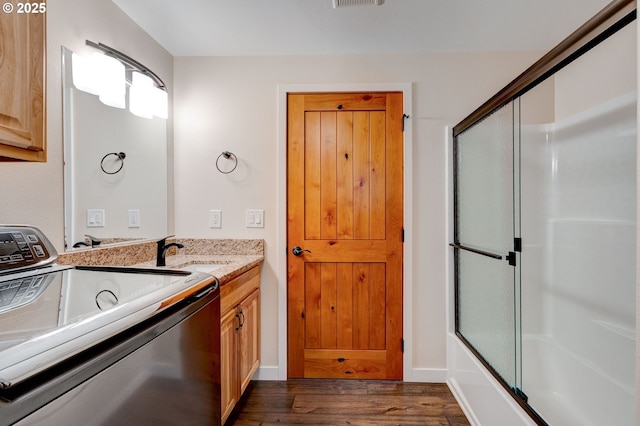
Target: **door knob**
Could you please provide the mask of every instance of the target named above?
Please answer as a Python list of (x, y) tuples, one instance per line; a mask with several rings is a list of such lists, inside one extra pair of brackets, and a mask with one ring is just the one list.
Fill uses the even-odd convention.
[(292, 254), (295, 256), (299, 256), (303, 254), (304, 252), (308, 252), (311, 253), (311, 251), (310, 250), (302, 249), (301, 247), (297, 246), (295, 246), (292, 250)]

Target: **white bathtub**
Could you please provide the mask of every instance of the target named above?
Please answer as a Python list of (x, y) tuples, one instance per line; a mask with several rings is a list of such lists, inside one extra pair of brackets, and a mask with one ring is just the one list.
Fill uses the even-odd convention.
[(503, 387), (481, 363), (454, 333), (448, 333), (447, 342), (447, 367), (448, 374), (447, 383), (471, 424), (475, 426), (532, 426), (536, 424)]
[[(635, 403), (634, 376), (628, 377), (629, 383), (621, 382), (594, 364), (562, 347), (558, 342), (547, 336), (525, 335), (523, 339), (523, 389), (529, 399), (529, 403), (550, 425), (577, 426), (598, 426), (602, 425), (631, 426), (636, 425), (635, 416)], [(635, 339), (618, 335), (618, 343), (621, 347), (613, 349), (612, 353), (620, 353), (622, 357), (628, 357), (629, 353), (634, 354)], [(619, 359), (622, 364), (630, 361)]]

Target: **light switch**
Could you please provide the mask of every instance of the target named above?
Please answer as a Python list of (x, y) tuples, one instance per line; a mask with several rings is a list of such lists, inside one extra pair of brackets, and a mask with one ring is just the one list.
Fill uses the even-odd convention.
[(247, 209), (246, 212), (246, 227), (251, 228), (264, 228), (264, 210), (252, 209)]
[(221, 228), (221, 210), (210, 210), (209, 225), (210, 228)]
[(128, 210), (128, 227), (131, 228), (139, 228), (140, 226), (140, 210), (136, 209), (132, 210)]
[(87, 227), (105, 227), (105, 209), (87, 209)]

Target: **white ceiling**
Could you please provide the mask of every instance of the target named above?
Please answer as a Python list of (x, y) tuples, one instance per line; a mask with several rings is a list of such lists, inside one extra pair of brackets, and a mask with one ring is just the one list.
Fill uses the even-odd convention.
[(608, 4), (610, 0), (386, 0), (382, 6), (348, 7), (333, 9), (331, 0), (113, 0), (117, 5), (174, 56), (216, 56), (347, 53), (442, 51), (549, 50)]

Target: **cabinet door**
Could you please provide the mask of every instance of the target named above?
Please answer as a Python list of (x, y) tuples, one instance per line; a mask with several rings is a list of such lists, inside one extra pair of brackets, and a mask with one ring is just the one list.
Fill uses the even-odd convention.
[(246, 388), (259, 365), (259, 361), (260, 341), (259, 337), (260, 333), (260, 324), (259, 301), (260, 290), (258, 288), (239, 305), (240, 318), (242, 322), (242, 326), (240, 330), (240, 362), (239, 366), (240, 392), (242, 394)]
[(45, 18), (44, 14), (20, 14), (15, 13), (0, 13), (0, 157), (24, 160), (45, 161), (45, 101), (44, 90)]
[(236, 309), (232, 309), (223, 316), (221, 320), (221, 406), (222, 424), (225, 421), (233, 409), (238, 400), (239, 394), (238, 384), (239, 380), (238, 376), (237, 337), (239, 322)]

